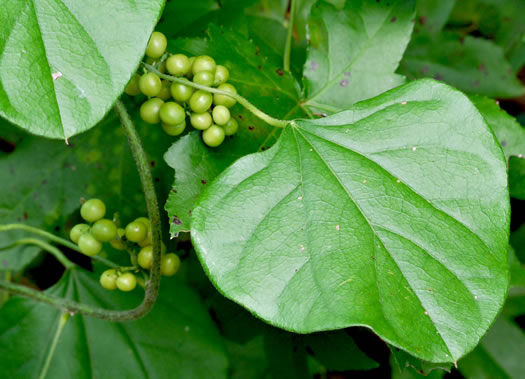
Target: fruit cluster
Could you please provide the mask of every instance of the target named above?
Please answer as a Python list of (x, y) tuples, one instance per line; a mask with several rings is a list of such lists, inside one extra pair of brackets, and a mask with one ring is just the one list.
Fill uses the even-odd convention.
[[(161, 121), (163, 130), (168, 134), (174, 136), (180, 135), (186, 128), (186, 116), (189, 116), (189, 122), (196, 130), (201, 130), (204, 143), (211, 147), (216, 147), (223, 143), (225, 136), (230, 136), (236, 133), (238, 129), (238, 122), (231, 116), (230, 109), (237, 101), (229, 96), (215, 93), (214, 95), (204, 90), (196, 90), (192, 87), (181, 83), (160, 79), (158, 75), (152, 72), (147, 72), (140, 76), (136, 73), (124, 91), (131, 96), (135, 96), (141, 93), (150, 98), (142, 104), (140, 111), (141, 119), (150, 124), (157, 124)], [(185, 77), (197, 84), (209, 87), (213, 87), (226, 92), (237, 94), (235, 87), (227, 82), (229, 75), (229, 71), (225, 66), (217, 65), (213, 58), (206, 56), (191, 57), (181, 54), (169, 55), (165, 61), (157, 61), (166, 55), (167, 39), (161, 32), (153, 32), (146, 49), (147, 63), (163, 62), (158, 66), (161, 73), (167, 72), (171, 75), (177, 77)]]
[[(128, 250), (133, 266), (128, 268), (109, 269), (103, 272), (100, 279), (101, 285), (106, 289), (111, 290), (118, 289), (122, 291), (132, 291), (136, 286), (138, 278), (130, 271), (151, 270), (153, 261), (152, 234), (150, 220), (144, 217), (138, 218), (130, 223), (124, 228), (119, 228), (116, 222), (109, 219), (105, 219), (106, 209), (105, 203), (98, 199), (90, 199), (83, 203), (80, 212), (82, 218), (90, 224), (81, 223), (74, 226), (70, 232), (70, 239), (78, 245), (80, 252), (88, 256), (94, 256), (102, 250), (102, 244), (109, 242), (116, 250)], [(161, 273), (165, 276), (174, 276), (178, 270), (180, 265), (180, 258), (174, 253), (165, 254), (165, 247), (162, 243)], [(135, 254), (139, 248), (139, 253)]]

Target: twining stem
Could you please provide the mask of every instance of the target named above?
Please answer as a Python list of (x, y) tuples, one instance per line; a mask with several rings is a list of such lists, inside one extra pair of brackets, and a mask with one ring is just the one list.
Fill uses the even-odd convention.
[(295, 0), (291, 0), (290, 13), (288, 25), (287, 36), (283, 57), (283, 67), (285, 71), (290, 72), (290, 60), (292, 43), (292, 39), (294, 27), (296, 9), (296, 5), (297, 1)]
[(276, 127), (283, 128), (288, 125), (289, 121), (276, 119), (263, 112), (245, 98), (238, 94), (232, 93), (214, 88), (195, 83), (185, 78), (181, 78), (168, 75), (162, 73), (154, 67), (148, 64), (143, 63), (147, 70), (156, 74), (161, 78), (172, 82), (176, 82), (212, 93), (224, 95), (234, 99), (252, 113), (256, 116), (270, 125)]
[[(143, 149), (139, 137), (124, 105), (121, 101), (117, 100), (115, 107), (128, 138), (136, 163), (142, 184), (151, 224), (153, 252), (153, 265), (150, 278), (146, 285), (145, 296), (142, 303), (134, 309), (123, 311), (108, 310), (77, 302), (57, 297), (20, 285), (12, 283), (8, 281), (0, 280), (0, 288), (59, 308), (68, 313), (79, 313), (92, 317), (114, 321), (124, 321), (135, 320), (144, 316), (151, 310), (158, 296), (160, 285), (161, 238), (160, 215), (158, 204), (147, 157)], [(49, 239), (57, 241), (58, 237)], [(5, 228), (0, 230), (10, 230)]]
[[(22, 224), (7, 224), (5, 225), (0, 225), (0, 232), (4, 231), (15, 230), (22, 230), (36, 234), (41, 236), (49, 240), (57, 243), (70, 249), (82, 254), (78, 246), (71, 242), (46, 231), (37, 228)], [(110, 267), (115, 268), (120, 267), (116, 263), (96, 255), (91, 257), (91, 258), (100, 262)], [(11, 245), (4, 247), (0, 248), (2, 250), (18, 245), (19, 243), (16, 242)], [(53, 254), (52, 252), (48, 251), (49, 252)]]
[(32, 244), (37, 246), (53, 255), (66, 269), (70, 269), (74, 267), (74, 263), (69, 260), (59, 249), (39, 239), (31, 238), (21, 239), (16, 241), (10, 245), (5, 247), (0, 248), (0, 251), (20, 245)]
[(52, 342), (43, 367), (39, 376), (39, 379), (44, 379), (46, 376), (55, 351), (61, 336), (63, 330), (70, 316), (68, 312), (63, 311), (59, 320), (59, 323)]

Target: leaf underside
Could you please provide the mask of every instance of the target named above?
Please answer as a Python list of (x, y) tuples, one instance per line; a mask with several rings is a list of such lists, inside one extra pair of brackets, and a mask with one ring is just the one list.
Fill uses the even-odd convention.
[(509, 222), (509, 202), (504, 155), (492, 132), (476, 109), (465, 96), (447, 86), (430, 79), (411, 83), (354, 106), (351, 110), (321, 120), (297, 120), (284, 130), (278, 142), (270, 150), (244, 157), (225, 171), (205, 190), (193, 212), (192, 238), (202, 264), (216, 286), (222, 293), (273, 325), (301, 333), (363, 325), (371, 328), (385, 340), (422, 359), (433, 362), (454, 362), (474, 347), (493, 321), (502, 305), (508, 284), (507, 245)]

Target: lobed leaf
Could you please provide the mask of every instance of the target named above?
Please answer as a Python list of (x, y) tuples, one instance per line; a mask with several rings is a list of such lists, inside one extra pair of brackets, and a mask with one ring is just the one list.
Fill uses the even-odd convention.
[(242, 158), (225, 171), (205, 190), (193, 212), (191, 235), (201, 262), (213, 282), (222, 293), (273, 325), (301, 333), (363, 325), (370, 327), (383, 339), (419, 358), (432, 362), (453, 362), (472, 349), (492, 323), (503, 303), (508, 284), (507, 244), (509, 223), (509, 207), (505, 160), (500, 147), (481, 115), (464, 95), (442, 84), (426, 80), (411, 83), (359, 104), (349, 110), (321, 120), (296, 120), (283, 131), (278, 142), (270, 150)]

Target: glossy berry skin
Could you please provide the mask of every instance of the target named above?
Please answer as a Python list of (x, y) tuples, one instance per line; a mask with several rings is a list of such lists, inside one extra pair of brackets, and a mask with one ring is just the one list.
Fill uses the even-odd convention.
[(153, 260), (153, 249), (151, 245), (142, 248), (139, 253), (137, 257), (137, 261), (140, 266), (145, 269), (151, 269)]
[(93, 226), (91, 232), (96, 239), (101, 242), (109, 242), (114, 239), (117, 235), (117, 228), (114, 222), (110, 220), (106, 219), (101, 219), (96, 222)]
[(142, 247), (149, 246), (147, 245), (152, 245), (152, 232), (151, 228), (148, 228), (146, 236), (142, 241), (138, 242), (138, 244)]
[(174, 102), (166, 102), (161, 106), (159, 115), (162, 122), (168, 124), (173, 125), (177, 125), (185, 121), (185, 112), (183, 108), (178, 104)]
[(185, 120), (184, 122), (178, 125), (171, 125), (163, 123), (162, 122), (162, 127), (165, 133), (171, 136), (177, 136), (183, 133), (185, 129), (186, 125), (186, 124)]
[(162, 86), (161, 80), (156, 73), (149, 72), (141, 76), (139, 80), (139, 88), (141, 92), (145, 95), (149, 97), (155, 97), (160, 93)]
[(126, 272), (122, 274), (116, 279), (116, 285), (118, 289), (122, 291), (127, 292), (131, 291), (136, 288), (137, 281), (135, 275), (129, 272)]
[(167, 276), (172, 276), (176, 274), (180, 267), (180, 258), (175, 254), (173, 252), (162, 257), (161, 264), (161, 271), (162, 275)]
[(168, 100), (172, 97), (171, 90), (171, 82), (170, 82), (166, 80), (162, 80), (161, 83), (161, 89), (159, 93), (157, 94), (157, 98), (164, 100), (164, 101)]
[(214, 79), (214, 74), (209, 71), (200, 71), (193, 76), (193, 82), (200, 85), (209, 86), (213, 85)]
[(135, 221), (132, 222), (126, 226), (125, 230), (125, 234), (127, 239), (133, 242), (138, 242), (142, 241), (146, 238), (148, 229), (143, 223)]
[(78, 243), (79, 248), (82, 253), (88, 256), (93, 256), (99, 253), (102, 248), (102, 244), (90, 233), (85, 233), (80, 236)]
[(201, 130), (205, 130), (209, 128), (212, 124), (212, 117), (210, 113), (209, 112), (205, 112), (203, 113), (192, 113), (190, 117), (190, 121), (192, 125), (195, 129)]
[(226, 67), (221, 65), (217, 65), (216, 68), (213, 85), (215, 86), (219, 86), (221, 84), (225, 83), (229, 78), (229, 71)]
[(140, 77), (139, 75), (135, 74), (130, 81), (127, 86), (125, 90), (125, 93), (130, 96), (136, 96), (140, 94), (141, 92), (138, 85)]
[(108, 269), (102, 273), (99, 280), (101, 285), (104, 289), (110, 290), (114, 290), (117, 288), (116, 281), (118, 277), (117, 273), (115, 269)]
[(140, 115), (143, 120), (147, 123), (152, 124), (156, 124), (160, 122), (160, 111), (161, 107), (164, 103), (164, 101), (158, 98), (152, 98), (143, 103), (140, 109)]
[(190, 108), (196, 113), (203, 113), (207, 111), (210, 107), (213, 101), (213, 96), (209, 93), (201, 90), (197, 90), (199, 91), (194, 92), (189, 101)]
[[(236, 100), (226, 95), (218, 94), (214, 94), (214, 99), (213, 101), (215, 105), (222, 105), (228, 108), (232, 107), (236, 104)], [(217, 89), (231, 93), (236, 94), (237, 94), (237, 92), (234, 86), (228, 83), (225, 83), (220, 85)]]
[(90, 231), (90, 226), (86, 224), (77, 224), (71, 229), (70, 234), (70, 238), (74, 243), (78, 243), (78, 241), (81, 235)]
[(186, 75), (187, 78), (191, 79), (193, 77), (193, 73), (192, 69), (194, 61), (195, 61), (196, 57), (189, 57), (190, 67), (190, 69)]
[(216, 69), (216, 63), (213, 58), (212, 58), (208, 56), (198, 56), (200, 57), (196, 57), (192, 64), (192, 71), (193, 75), (197, 74), (199, 72), (204, 71), (208, 71), (214, 74)]
[(235, 134), (237, 132), (238, 128), (238, 123), (234, 118), (230, 118), (230, 119), (223, 127), (224, 131), (226, 136), (230, 136)]
[(167, 40), (164, 34), (160, 32), (153, 32), (148, 43), (145, 54), (149, 57), (154, 59), (158, 59), (163, 55), (166, 50), (167, 44)]
[(106, 212), (106, 206), (101, 200), (97, 199), (90, 199), (85, 202), (81, 207), (80, 213), (82, 217), (85, 221), (92, 222), (96, 221), (103, 218)]
[(168, 73), (174, 76), (184, 76), (190, 71), (191, 67), (190, 59), (186, 56), (182, 54), (176, 54), (169, 57), (166, 61), (166, 68)]
[(125, 230), (122, 228), (118, 228), (117, 231), (117, 235), (115, 239), (111, 241), (110, 242), (111, 246), (116, 249), (119, 250), (124, 250), (126, 249), (126, 245), (122, 239), (123, 238), (125, 237)]
[(193, 88), (180, 83), (172, 83), (171, 88), (171, 92), (172, 96), (176, 101), (181, 102), (185, 102), (189, 100), (194, 91)]
[(229, 109), (222, 105), (219, 105), (215, 106), (212, 113), (214, 122), (219, 125), (225, 125), (231, 118), (230, 112)]
[(150, 220), (146, 217), (141, 217), (137, 218), (133, 221), (141, 222), (146, 226), (149, 228), (150, 228), (151, 224)]
[(202, 136), (203, 140), (205, 144), (211, 147), (216, 147), (220, 145), (221, 145), (225, 138), (225, 134), (224, 130), (220, 126), (214, 125), (211, 126), (211, 127), (203, 131)]

